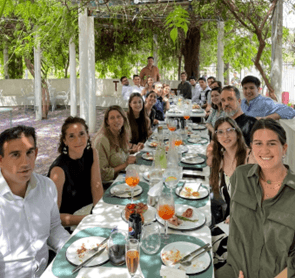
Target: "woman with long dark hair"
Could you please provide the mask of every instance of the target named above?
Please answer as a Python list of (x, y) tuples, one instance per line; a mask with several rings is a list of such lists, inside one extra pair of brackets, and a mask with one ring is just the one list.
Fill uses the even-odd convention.
[(129, 122), (131, 129), (132, 136), (130, 142), (131, 143), (133, 144), (144, 143), (152, 133), (151, 128), (150, 120), (147, 116), (142, 96), (138, 93), (133, 93), (130, 95), (129, 102), (129, 108), (127, 114)]
[(231, 195), (230, 229), (228, 243), (228, 253), (227, 264), (214, 273), (216, 278), (273, 277), (294, 277), (295, 273), (295, 174), (282, 161), (287, 152), (286, 133), (279, 123), (272, 119), (263, 119), (256, 122), (251, 131), (251, 149), (258, 164), (250, 165), (243, 165), (237, 168), (230, 180), (232, 188)]
[(69, 116), (65, 121), (62, 127), (58, 151), (60, 154), (50, 167), (48, 175), (54, 182), (56, 184), (58, 195), (58, 205), (63, 226), (67, 226), (78, 225), (79, 223), (86, 215), (73, 215), (73, 213), (81, 208), (90, 204), (95, 205), (99, 201), (103, 194), (98, 154), (91, 146), (88, 131), (88, 127), (82, 118)]

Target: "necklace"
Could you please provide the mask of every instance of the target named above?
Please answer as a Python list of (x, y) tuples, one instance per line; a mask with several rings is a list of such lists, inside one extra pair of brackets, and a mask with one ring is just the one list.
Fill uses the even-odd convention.
[[(278, 181), (274, 181), (268, 180), (265, 181), (262, 176), (262, 172), (260, 172), (260, 176), (259, 174), (260, 180), (265, 184), (262, 184), (262, 185), (264, 192), (265, 197), (269, 197), (267, 198), (274, 196), (274, 194), (273, 193), (269, 193), (265, 192), (268, 191), (265, 189), (274, 190), (278, 190), (280, 187), (287, 173), (287, 171), (285, 168), (285, 173), (283, 174), (282, 179)], [(268, 186), (272, 184), (277, 184), (274, 186)]]

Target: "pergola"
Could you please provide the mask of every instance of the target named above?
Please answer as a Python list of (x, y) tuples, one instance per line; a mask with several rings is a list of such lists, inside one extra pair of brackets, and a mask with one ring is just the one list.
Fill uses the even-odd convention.
[[(96, 8), (100, 5), (118, 5), (123, 3), (119, 0), (106, 1), (98, 0), (84, 7), (79, 13), (79, 67), (80, 79), (79, 86), (80, 96), (79, 100), (80, 106), (80, 117), (85, 119), (89, 127), (90, 132), (95, 132), (96, 110), (96, 94), (95, 71), (95, 48), (94, 25), (94, 18), (108, 18), (108, 13), (101, 12)], [(70, 41), (69, 44), (70, 68), (70, 112), (72, 116), (77, 116), (77, 98), (76, 75), (76, 63), (75, 59), (76, 51), (74, 42)], [(34, 49), (35, 83), (35, 96), (37, 109), (36, 110), (36, 119), (41, 120), (42, 116), (41, 101), (41, 87), (40, 54), (40, 46)], [(223, 81), (224, 64), (223, 60), (224, 44), (223, 46), (224, 30), (224, 22), (216, 18), (205, 19), (217, 22), (218, 31), (217, 72), (217, 79)], [(164, 3), (168, 6), (170, 2), (176, 1), (148, 0), (134, 0), (127, 2), (134, 7), (136, 17), (139, 5), (146, 4), (146, 5)], [(281, 71), (279, 65), (283, 59), (273, 54), (273, 71), (271, 75), (278, 78), (281, 85)], [(191, 1), (187, 1), (179, 0), (179, 4), (189, 6)], [(273, 41), (273, 45), (276, 53), (281, 46)], [(282, 25), (278, 24), (275, 27), (277, 31)], [(77, 5), (80, 1), (74, 1)]]

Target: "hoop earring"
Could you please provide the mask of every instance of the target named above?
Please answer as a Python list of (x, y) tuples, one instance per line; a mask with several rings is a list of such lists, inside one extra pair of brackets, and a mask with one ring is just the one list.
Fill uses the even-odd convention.
[(68, 153), (68, 147), (66, 144), (63, 148), (63, 152), (66, 156)]
[(87, 147), (86, 147), (88, 151), (91, 147), (91, 144), (89, 139), (88, 138)]

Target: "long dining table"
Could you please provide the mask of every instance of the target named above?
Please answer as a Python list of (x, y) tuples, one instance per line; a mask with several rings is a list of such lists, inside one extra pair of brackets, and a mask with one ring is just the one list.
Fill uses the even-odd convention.
[[(68, 262), (65, 254), (68, 247), (77, 240), (84, 237), (95, 236), (107, 237), (110, 233), (111, 229), (116, 226), (120, 230), (128, 232), (128, 223), (123, 218), (123, 211), (126, 204), (130, 203), (130, 199), (117, 198), (110, 194), (110, 190), (119, 183), (123, 183), (125, 179), (125, 174), (123, 173), (118, 176), (109, 189), (106, 190), (103, 197), (95, 206), (91, 214), (85, 217), (75, 229), (70, 238), (51, 264), (50, 264), (41, 277), (45, 278), (60, 277), (58, 278), (75, 277), (81, 278), (102, 277), (123, 277), (121, 278), (130, 277), (127, 270), (126, 266), (113, 266), (108, 262), (102, 265), (93, 267), (84, 267), (78, 272), (72, 275), (72, 270), (76, 267)], [(175, 195), (175, 204), (185, 205), (189, 205), (193, 207), (204, 215), (206, 220), (204, 224), (196, 229), (188, 230), (181, 230), (169, 229), (170, 238), (165, 244), (178, 241), (194, 243), (200, 245), (207, 243), (211, 244), (211, 235), (209, 227), (211, 224), (211, 209), (210, 194), (207, 197), (199, 200), (186, 200)], [(162, 243), (160, 250), (155, 255), (147, 255), (141, 249), (140, 256), (140, 266), (137, 271), (142, 277), (149, 278), (160, 277), (160, 269), (162, 264), (160, 255), (160, 251), (165, 245)], [(143, 190), (142, 194), (134, 198), (136, 202), (147, 202), (147, 193), (149, 189), (149, 184), (146, 173), (152, 167), (141, 159), (141, 155), (146, 152), (153, 150), (148, 139), (143, 150), (137, 157), (137, 163), (140, 175), (140, 185)], [(210, 193), (209, 184), (208, 185), (209, 167), (204, 164), (202, 168), (193, 168), (184, 169), (183, 181), (190, 183), (202, 183), (202, 186)], [(203, 271), (189, 277), (196, 277), (203, 278), (214, 277), (212, 252), (207, 252), (210, 254), (211, 262), (209, 266)], [(191, 144), (187, 141), (188, 152), (197, 152), (201, 155), (205, 155), (208, 143), (198, 144)], [(203, 137), (207, 137), (207, 131), (199, 129), (197, 133)], [(156, 221), (162, 231), (164, 230), (163, 225)]]

